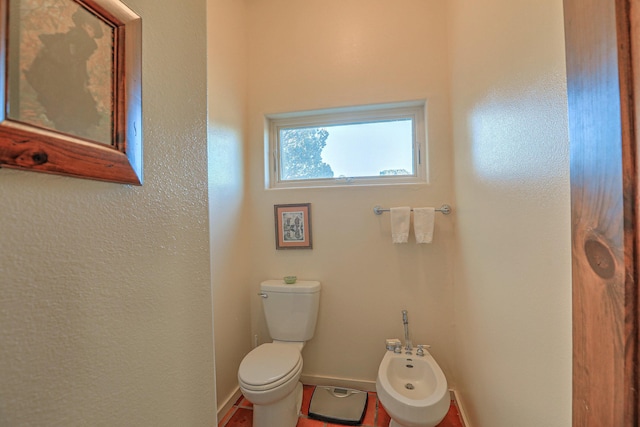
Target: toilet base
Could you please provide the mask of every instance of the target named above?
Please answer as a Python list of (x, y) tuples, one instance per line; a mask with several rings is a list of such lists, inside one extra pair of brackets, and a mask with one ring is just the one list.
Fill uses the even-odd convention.
[(391, 419), (390, 423), (388, 427), (405, 427), (407, 426), (403, 425), (392, 419)]
[[(390, 423), (388, 427), (407, 427), (407, 425), (401, 424), (396, 421), (392, 419), (391, 419)], [(410, 425), (413, 426), (413, 424)]]
[(297, 423), (302, 403), (303, 393), (303, 389), (302, 385), (299, 381), (291, 393), (279, 401), (268, 405), (253, 405), (253, 427), (295, 427)]

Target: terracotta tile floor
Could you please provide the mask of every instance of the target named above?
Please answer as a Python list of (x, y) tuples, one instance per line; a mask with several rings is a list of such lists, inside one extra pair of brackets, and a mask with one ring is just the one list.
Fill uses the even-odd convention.
[[(218, 427), (252, 427), (252, 404), (241, 396), (228, 413), (226, 414), (218, 425)], [(384, 409), (378, 400), (376, 392), (369, 392), (366, 413), (361, 426), (374, 427), (388, 427), (390, 420), (389, 416)], [(296, 427), (341, 427), (338, 425), (312, 419), (308, 417), (309, 404), (315, 387), (306, 384), (303, 388), (303, 399), (301, 413)], [(457, 408), (452, 401), (449, 411), (444, 419), (437, 427), (463, 427)]]

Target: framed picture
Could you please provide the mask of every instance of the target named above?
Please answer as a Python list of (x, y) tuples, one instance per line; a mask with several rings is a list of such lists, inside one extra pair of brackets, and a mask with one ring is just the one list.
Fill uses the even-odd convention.
[(141, 42), (141, 18), (118, 0), (2, 0), (0, 4), (0, 88), (0, 167), (20, 169), (137, 185), (142, 185)]
[(303, 204), (292, 204), (274, 205), (276, 244), (276, 249), (312, 249), (311, 216), (311, 203), (305, 203)]

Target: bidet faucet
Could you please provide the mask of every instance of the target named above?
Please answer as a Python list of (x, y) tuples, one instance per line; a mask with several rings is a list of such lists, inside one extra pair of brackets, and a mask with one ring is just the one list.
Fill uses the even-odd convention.
[(407, 310), (402, 310), (402, 315), (404, 328), (405, 342), (405, 348), (406, 354), (411, 354), (412, 348), (412, 343), (409, 337), (408, 324), (408, 314)]

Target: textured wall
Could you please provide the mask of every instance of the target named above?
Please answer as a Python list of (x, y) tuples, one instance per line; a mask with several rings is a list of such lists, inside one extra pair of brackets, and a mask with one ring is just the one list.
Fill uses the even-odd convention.
[(143, 69), (145, 186), (135, 187), (0, 169), (0, 235), (0, 418), (1, 426), (196, 426), (215, 425), (215, 405), (206, 182), (205, 1), (160, 2), (153, 0), (126, 0), (127, 4), (143, 17)]
[(486, 0), (479, 2), (456, 0), (451, 5), (452, 102), (455, 156), (455, 185), (458, 210), (456, 217), (458, 254), (455, 271), (455, 301), (457, 337), (456, 360), (457, 386), (473, 426), (510, 427), (571, 426), (571, 303), (569, 173), (562, 0)]

